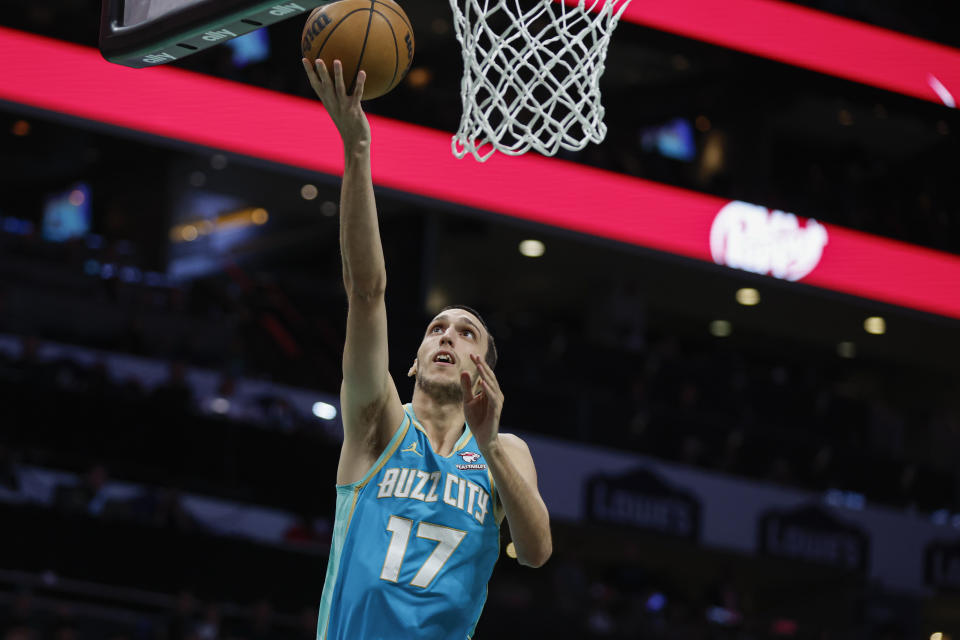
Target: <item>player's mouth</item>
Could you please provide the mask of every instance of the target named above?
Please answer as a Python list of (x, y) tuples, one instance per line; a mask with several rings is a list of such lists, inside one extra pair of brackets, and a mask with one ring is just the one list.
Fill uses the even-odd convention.
[(445, 351), (441, 351), (434, 355), (433, 362), (439, 366), (454, 366), (456, 363), (456, 359), (454, 355), (450, 352)]

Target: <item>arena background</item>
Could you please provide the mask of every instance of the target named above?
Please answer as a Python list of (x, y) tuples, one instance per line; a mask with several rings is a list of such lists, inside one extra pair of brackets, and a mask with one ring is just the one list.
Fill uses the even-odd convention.
[[(506, 395), (503, 428), (528, 438), (553, 520), (555, 555), (542, 570), (526, 570), (502, 553), (476, 638), (826, 639), (946, 639), (960, 635), (960, 310), (960, 191), (956, 185), (960, 127), (949, 84), (927, 80), (929, 95), (882, 82), (902, 67), (902, 50), (852, 48), (816, 71), (723, 39), (723, 24), (706, 20), (710, 37), (623, 21), (612, 40), (603, 87), (609, 135), (604, 143), (556, 159), (449, 160), (449, 135), (458, 125), (460, 57), (446, 2), (405, 2), (418, 37), (414, 67), (396, 91), (365, 106), (374, 119), (374, 158), (409, 159), (408, 183), (377, 184), (388, 273), (391, 369), (405, 398), (412, 389), (405, 375), (429, 315), (446, 303), (465, 302), (485, 314), (501, 351), (497, 374)], [(191, 72), (168, 76), (204, 90), (195, 96), (153, 94), (148, 112), (97, 117), (132, 100), (150, 69), (122, 77), (96, 54), (100, 6), (93, 0), (11, 0), (2, 6), (0, 106), (0, 607), (4, 639), (313, 639), (329, 543), (340, 427), (335, 413), (345, 314), (337, 242), (338, 177), (270, 154), (271, 139), (246, 152), (173, 133), (197, 122), (189, 101), (229, 95), (229, 103), (200, 105), (209, 116), (253, 123), (238, 140), (282, 124), (307, 158), (337, 158), (325, 115), (303, 76), (297, 48), (302, 15), (167, 66)], [(933, 2), (804, 1), (843, 36), (870, 24), (908, 36), (890, 41), (908, 48), (926, 40), (956, 78), (959, 41), (944, 8)], [(659, 243), (658, 231), (700, 207), (717, 214), (730, 201), (744, 201), (752, 219), (771, 220), (773, 209), (795, 214), (802, 223), (772, 241), (740, 239), (766, 258), (710, 252), (709, 234), (678, 240), (702, 245), (703, 257)], [(827, 226), (823, 260), (853, 265), (854, 285), (770, 276), (777, 255), (803, 244), (813, 219)], [(512, 204), (567, 193), (566, 176), (580, 176), (575, 200), (538, 216)], [(769, 25), (780, 49), (830, 50), (829, 36), (805, 46), (788, 38), (791, 25)], [(594, 231), (613, 206), (636, 235)], [(842, 76), (849, 60), (866, 58), (881, 80)], [(143, 124), (153, 117), (170, 128), (166, 134)], [(755, 8), (802, 6), (763, 0)], [(475, 204), (486, 193), (497, 206)]]

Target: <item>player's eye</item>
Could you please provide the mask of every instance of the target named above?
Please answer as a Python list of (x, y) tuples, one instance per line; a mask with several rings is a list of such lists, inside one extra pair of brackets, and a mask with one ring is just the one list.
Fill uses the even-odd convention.
[(435, 333), (439, 331), (442, 331), (442, 327), (439, 325), (435, 325), (431, 330), (432, 333)]
[(461, 332), (466, 336), (472, 338), (476, 337), (473, 331), (469, 329), (466, 329)]

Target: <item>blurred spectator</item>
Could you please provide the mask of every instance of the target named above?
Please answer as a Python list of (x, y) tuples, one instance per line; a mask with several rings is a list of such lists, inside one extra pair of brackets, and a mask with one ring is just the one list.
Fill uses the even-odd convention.
[(16, 474), (16, 465), (15, 454), (11, 451), (2, 443), (0, 443), (0, 488), (6, 489), (13, 492), (18, 492), (20, 488), (18, 478)]
[(587, 588), (587, 580), (582, 563), (577, 562), (569, 553), (561, 549), (556, 549), (550, 563), (553, 581), (553, 600), (556, 604), (558, 611), (568, 614), (575, 614), (579, 612), (585, 601)]
[(960, 450), (960, 411), (950, 407), (945, 407), (936, 411), (931, 422), (930, 436), (928, 453), (930, 459), (937, 468), (954, 471), (957, 467), (957, 457)]
[(77, 623), (74, 612), (70, 605), (65, 604), (61, 604), (57, 606), (54, 619), (51, 625), (52, 633), (50, 634), (51, 640), (79, 640), (80, 636), (77, 627)]
[(643, 352), (646, 347), (646, 307), (638, 283), (633, 280), (617, 282), (597, 304), (590, 307), (590, 315), (588, 319), (588, 331), (593, 341), (602, 346), (637, 353)]
[(274, 618), (275, 614), (273, 606), (267, 599), (261, 599), (255, 603), (248, 613), (248, 619), (244, 620), (245, 629), (236, 635), (247, 640), (272, 640), (276, 638), (276, 632), (274, 628)]
[(52, 634), (52, 640), (77, 640), (81, 637), (75, 626), (69, 623), (65, 623), (55, 628)]
[(193, 409), (193, 391), (187, 380), (185, 363), (181, 361), (174, 361), (169, 364), (167, 379), (153, 390), (149, 399), (156, 409), (164, 415), (184, 415)]
[(265, 394), (256, 399), (255, 405), (262, 420), (267, 426), (287, 432), (299, 431), (304, 425), (302, 418), (286, 398), (278, 395)]
[(56, 487), (54, 493), (54, 503), (57, 508), (67, 513), (87, 513), (91, 515), (99, 515), (103, 509), (108, 498), (104, 489), (109, 478), (109, 474), (105, 466), (98, 464), (90, 468), (83, 476), (80, 484), (62, 484)]
[(161, 488), (154, 492), (156, 500), (152, 521), (157, 526), (183, 532), (192, 531), (198, 528), (198, 522), (190, 512), (183, 506), (181, 493), (178, 489), (170, 488)]
[(248, 420), (255, 417), (251, 408), (242, 397), (238, 396), (236, 389), (237, 381), (232, 375), (224, 374), (221, 378), (216, 391), (213, 397), (205, 398), (201, 407), (202, 414), (221, 416), (238, 421)]
[(115, 388), (118, 396), (125, 402), (139, 402), (146, 397), (146, 392), (142, 381), (134, 375), (128, 375)]
[(887, 457), (895, 459), (902, 459), (904, 448), (904, 439), (905, 425), (902, 417), (884, 398), (880, 398), (871, 405), (869, 417), (870, 443), (874, 451)]
[(296, 522), (287, 529), (284, 533), (284, 539), (286, 542), (299, 547), (314, 548), (319, 548), (329, 543), (329, 536), (325, 536), (321, 534), (316, 525), (316, 519), (308, 514), (300, 514)]
[(210, 603), (205, 606), (203, 615), (199, 621), (194, 627), (193, 634), (198, 640), (218, 640), (222, 637), (221, 632), (222, 617), (220, 607), (216, 604)]
[(614, 609), (620, 596), (619, 592), (614, 585), (603, 582), (596, 582), (590, 585), (588, 592), (590, 599), (584, 621), (584, 631), (587, 638), (610, 638), (615, 636), (617, 631), (617, 624)]
[(21, 338), (21, 349), (19, 355), (14, 362), (14, 366), (18, 369), (23, 382), (36, 387), (45, 387), (54, 386), (55, 374), (50, 365), (42, 361), (39, 356), (41, 342), (36, 336), (28, 335)]
[(744, 609), (742, 594), (735, 584), (734, 579), (735, 574), (732, 568), (728, 567), (722, 573), (716, 581), (708, 587), (706, 600), (708, 607), (719, 609), (714, 617), (717, 621), (722, 617), (724, 626), (739, 626), (743, 619)]
[(297, 640), (314, 640), (317, 634), (318, 611), (312, 607), (306, 607), (299, 613), (295, 636), (293, 637)]
[(41, 628), (44, 622), (44, 618), (37, 610), (33, 593), (28, 590), (21, 590), (14, 598), (4, 620), (3, 630), (6, 637), (34, 640), (37, 636), (36, 629)]
[(85, 373), (85, 392), (95, 398), (103, 398), (113, 390), (106, 363), (101, 356)]
[(705, 452), (703, 443), (701, 439), (695, 436), (689, 434), (683, 437), (680, 459), (682, 463), (693, 466), (697, 466), (701, 464)]
[(189, 640), (194, 637), (194, 630), (199, 619), (199, 603), (190, 589), (182, 589), (178, 595), (173, 609), (167, 617), (166, 630), (166, 640)]
[(179, 592), (173, 609), (167, 617), (165, 633), (165, 640), (189, 640), (193, 635), (193, 631), (197, 623), (198, 607), (198, 601), (190, 590), (184, 589)]
[(744, 441), (744, 432), (740, 429), (735, 429), (726, 434), (724, 441), (724, 445), (721, 454), (717, 459), (717, 469), (729, 473), (738, 473), (741, 469), (741, 463), (742, 449)]
[(783, 486), (788, 486), (794, 483), (794, 477), (793, 468), (789, 460), (784, 455), (777, 455), (771, 460), (766, 477), (769, 482)]

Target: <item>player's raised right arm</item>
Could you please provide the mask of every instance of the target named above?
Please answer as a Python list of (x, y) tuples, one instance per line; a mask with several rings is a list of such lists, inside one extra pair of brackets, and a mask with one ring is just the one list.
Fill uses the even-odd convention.
[(341, 390), (341, 407), (345, 438), (338, 479), (339, 483), (352, 482), (364, 474), (402, 420), (402, 406), (388, 368), (387, 324), (385, 304), (386, 272), (371, 178), (369, 125), (360, 105), (364, 76), (361, 71), (353, 96), (346, 96), (341, 65), (335, 61), (333, 79), (320, 61), (314, 70), (305, 59), (304, 65), (311, 83), (338, 129), (344, 144), (345, 164), (341, 191), (340, 236), (344, 284), (348, 299), (348, 314), (343, 360), (344, 381)]

